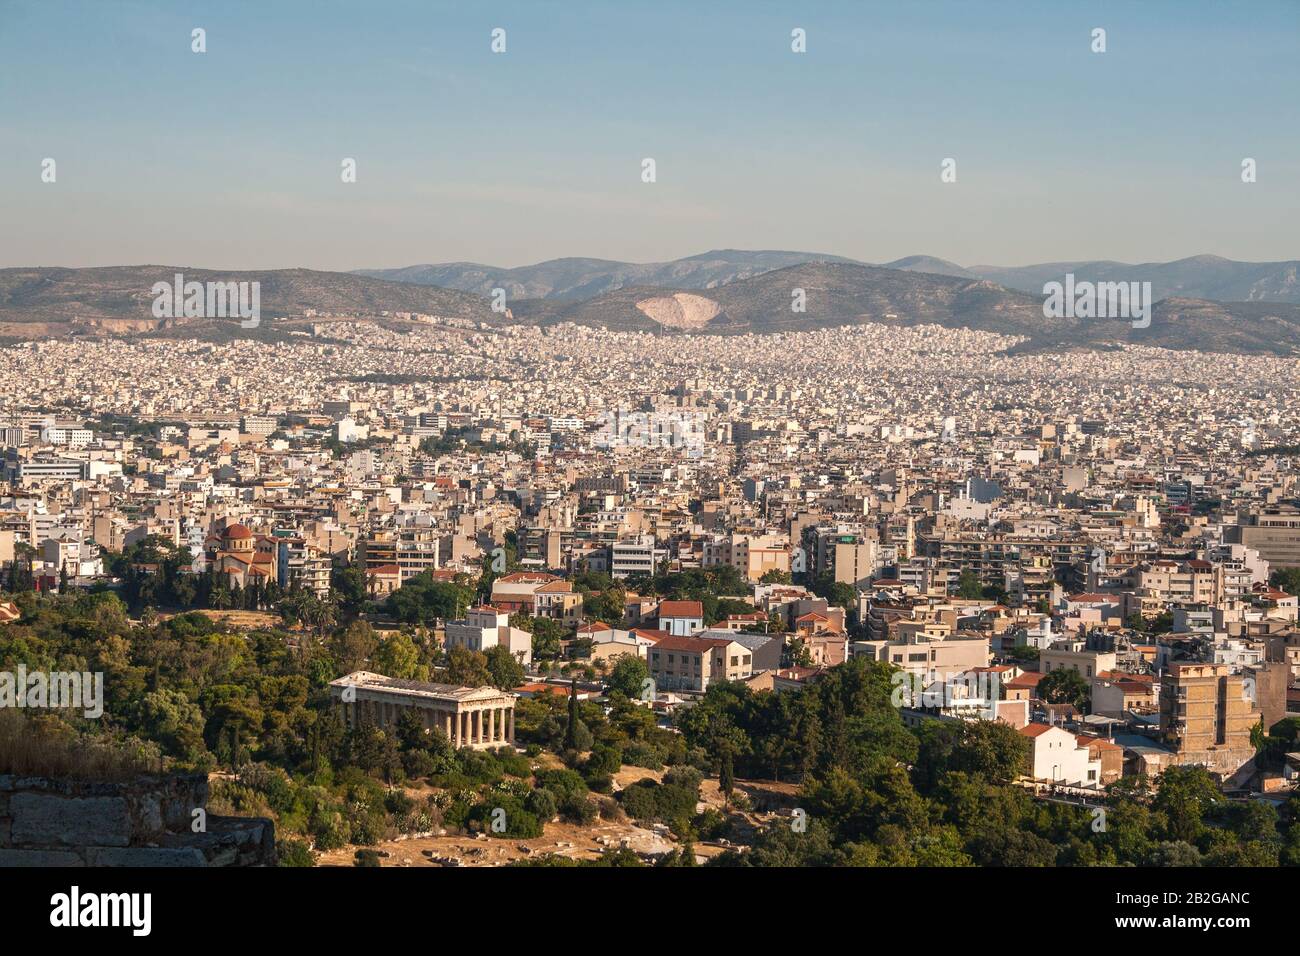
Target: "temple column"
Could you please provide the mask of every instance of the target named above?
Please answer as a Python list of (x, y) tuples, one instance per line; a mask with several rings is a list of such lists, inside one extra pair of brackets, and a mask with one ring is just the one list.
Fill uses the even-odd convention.
[(515, 727), (514, 708), (512, 707), (508, 709), (509, 718), (508, 731), (508, 740), (511, 745), (514, 745), (515, 741)]
[(491, 707), (488, 711), (488, 742), (493, 744), (497, 742), (497, 728), (496, 709)]

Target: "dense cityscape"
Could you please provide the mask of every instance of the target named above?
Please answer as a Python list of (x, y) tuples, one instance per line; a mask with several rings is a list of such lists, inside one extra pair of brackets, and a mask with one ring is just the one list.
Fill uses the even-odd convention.
[(806, 2), (253, 0), (0, 0), (0, 862), (8, 934), (164, 939), (176, 945), (277, 933), (296, 947), (378, 945), (416, 929), (441, 944), (450, 919), (488, 915), (496, 937), (535, 938), (562, 918), (619, 946), (645, 906), (636, 881), (679, 906), (635, 937), (655, 945), (781, 943), (850, 924), (902, 929), (910, 946), (1097, 944), (1100, 930), (1215, 934), (1287, 925), (1300, 844), (1300, 130), (1300, 7), (1292, 0)]
[[(61, 747), (93, 747), (108, 764), (211, 776), (206, 806), (222, 824), (206, 842), (117, 850), (279, 863), (782, 865), (1271, 865), (1300, 863), (1297, 811), (1300, 548), (1298, 360), (1126, 347), (1059, 354), (1016, 353), (1020, 340), (977, 331), (867, 325), (767, 335), (677, 337), (559, 325), (490, 327), (417, 315), (328, 316), (274, 340), (123, 337), (18, 343), (2, 350), (6, 494), (0, 500), (5, 666), (104, 673), (104, 720), (25, 714), (23, 731)], [(1002, 807), (968, 817), (964, 799)]]

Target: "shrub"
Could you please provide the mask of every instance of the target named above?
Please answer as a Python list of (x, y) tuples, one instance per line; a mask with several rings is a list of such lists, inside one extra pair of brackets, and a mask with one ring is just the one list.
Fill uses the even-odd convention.
[(408, 777), (412, 779), (427, 778), (435, 774), (438, 766), (437, 761), (427, 750), (413, 750), (403, 753), (402, 758), (403, 769)]
[(664, 764), (664, 754), (661, 748), (642, 741), (633, 741), (627, 745), (623, 752), (622, 761), (628, 765), (657, 770), (662, 768)]
[(601, 819), (616, 822), (621, 822), (625, 820), (627, 816), (622, 807), (617, 800), (611, 797), (602, 797), (598, 802), (598, 812)]
[(587, 798), (585, 794), (571, 793), (559, 802), (559, 814), (565, 821), (580, 825), (590, 824), (596, 817), (596, 808)]
[(696, 817), (692, 823), (693, 828), (701, 839), (714, 840), (727, 835), (731, 830), (731, 822), (717, 810), (713, 808), (709, 808)]
[(504, 773), (510, 776), (521, 778), (531, 777), (532, 771), (531, 763), (526, 756), (503, 749), (497, 752), (497, 759)]
[(585, 795), (588, 790), (587, 785), (580, 774), (570, 769), (552, 769), (539, 772), (536, 777), (538, 786), (551, 791), (556, 798), (558, 802), (562, 804), (564, 799), (571, 795)]
[(389, 828), (386, 815), (380, 809), (362, 810), (354, 807), (351, 816), (351, 842), (361, 846), (371, 846), (382, 841), (388, 833)]
[(387, 812), (394, 815), (400, 815), (408, 812), (414, 808), (416, 801), (401, 790), (393, 789), (386, 794), (384, 800), (384, 806)]
[(658, 807), (656, 792), (659, 788), (658, 784), (649, 778), (635, 783), (625, 788), (620, 795), (621, 804), (628, 815), (637, 820), (652, 820), (657, 817)]
[(310, 867), (315, 865), (315, 855), (305, 841), (290, 838), (277, 841), (276, 850), (278, 867)]
[(558, 801), (550, 790), (538, 788), (534, 790), (528, 797), (526, 801), (526, 808), (544, 823), (553, 820), (558, 812)]
[(622, 764), (622, 752), (620, 748), (604, 744), (595, 744), (584, 766), (584, 770), (589, 780), (594, 776), (611, 775), (619, 771)]
[(338, 849), (347, 844), (350, 834), (350, 827), (338, 811), (329, 810), (319, 816), (314, 815), (310, 830), (316, 849), (323, 851)]

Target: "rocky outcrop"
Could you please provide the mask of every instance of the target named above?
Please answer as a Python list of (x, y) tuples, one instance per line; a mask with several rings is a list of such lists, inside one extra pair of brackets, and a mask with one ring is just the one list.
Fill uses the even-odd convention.
[(206, 812), (209, 785), (204, 774), (141, 777), (125, 782), (103, 782), (0, 775), (0, 866), (240, 866), (272, 864), (274, 860), (274, 825), (269, 819), (209, 816)]

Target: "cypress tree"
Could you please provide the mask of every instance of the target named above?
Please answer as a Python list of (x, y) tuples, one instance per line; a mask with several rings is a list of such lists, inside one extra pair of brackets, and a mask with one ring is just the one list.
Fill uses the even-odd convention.
[(576, 730), (578, 721), (578, 701), (576, 691), (576, 678), (571, 678), (571, 685), (568, 706), (568, 718), (565, 735), (565, 750), (577, 750)]
[(730, 747), (722, 753), (719, 783), (724, 799), (724, 807), (729, 805), (729, 800), (734, 788), (734, 762)]

